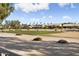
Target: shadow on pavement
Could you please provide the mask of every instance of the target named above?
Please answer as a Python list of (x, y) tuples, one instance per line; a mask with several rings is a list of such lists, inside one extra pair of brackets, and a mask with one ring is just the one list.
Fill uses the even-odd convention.
[(0, 56), (21, 56), (17, 54), (7, 50), (2, 48), (0, 48)]
[[(37, 41), (39, 42), (35, 41), (25, 41), (18, 39), (20, 38), (12, 37), (0, 37), (0, 46), (2, 46), (8, 49), (22, 51), (24, 51), (26, 56), (28, 55), (31, 56), (79, 56), (79, 43), (72, 42), (65, 44), (61, 44), (57, 43), (54, 41)], [(14, 56), (18, 55), (18, 51), (17, 54), (12, 54), (12, 56)], [(3, 50), (2, 50), (0, 51), (5, 51)]]

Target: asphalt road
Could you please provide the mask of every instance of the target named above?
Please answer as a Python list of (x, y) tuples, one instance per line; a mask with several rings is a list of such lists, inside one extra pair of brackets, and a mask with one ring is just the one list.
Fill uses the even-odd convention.
[[(16, 36), (15, 34), (9, 33), (0, 33), (0, 46), (4, 48), (5, 48), (5, 51), (4, 49), (0, 49), (1, 52), (5, 52), (3, 51), (7, 52), (6, 49), (15, 54), (11, 54), (11, 56), (19, 55), (20, 56), (79, 56), (79, 40), (78, 39), (66, 38), (51, 37), (43, 36), (39, 36), (40, 37), (42, 38), (42, 41), (33, 41), (32, 42), (33, 38), (37, 37), (38, 35), (37, 36), (27, 35)], [(69, 41), (68, 42), (70, 43), (64, 44), (55, 43), (59, 40), (62, 39)]]

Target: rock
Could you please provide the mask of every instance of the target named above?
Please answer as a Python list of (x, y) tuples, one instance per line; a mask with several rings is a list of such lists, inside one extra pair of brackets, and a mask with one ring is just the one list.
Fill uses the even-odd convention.
[(56, 42), (59, 43), (64, 44), (69, 42), (67, 41), (62, 39)]
[(21, 35), (23, 34), (17, 33), (15, 34), (17, 35)]
[(33, 41), (41, 41), (43, 40), (39, 37), (37, 37), (32, 40)]

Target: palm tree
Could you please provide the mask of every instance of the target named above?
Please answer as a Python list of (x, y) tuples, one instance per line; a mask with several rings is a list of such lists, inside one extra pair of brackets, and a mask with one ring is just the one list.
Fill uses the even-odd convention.
[(5, 28), (10, 28), (10, 24), (9, 26), (10, 22), (11, 21), (6, 20), (5, 23)]
[(18, 20), (14, 20), (10, 21), (10, 24), (8, 24), (12, 27), (10, 28), (19, 29), (20, 27), (20, 21)]
[(20, 29), (21, 25), (20, 27), (20, 21), (18, 20), (13, 20), (9, 21), (11, 20), (6, 20), (5, 23), (6, 28), (10, 28), (9, 29), (11, 28), (16, 29)]
[(13, 12), (14, 8), (11, 3), (0, 3), (0, 24), (2, 24), (3, 20), (9, 15), (10, 15), (11, 12)]

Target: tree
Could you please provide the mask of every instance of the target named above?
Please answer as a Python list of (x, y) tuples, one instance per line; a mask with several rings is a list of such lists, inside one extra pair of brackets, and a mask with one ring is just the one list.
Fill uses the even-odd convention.
[(7, 20), (5, 22), (5, 28), (9, 28), (10, 26), (10, 22), (11, 21)]
[(9, 29), (9, 27), (15, 29), (20, 28), (20, 21), (18, 20), (10, 20), (12, 21), (7, 20), (6, 19), (5, 24)]
[(13, 12), (14, 8), (12, 4), (10, 3), (0, 3), (0, 24), (2, 24), (3, 20), (9, 15), (10, 15), (11, 12)]

